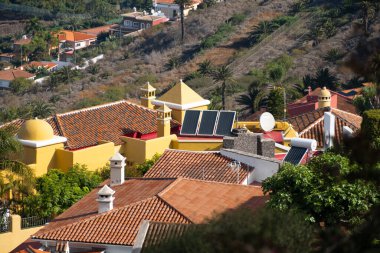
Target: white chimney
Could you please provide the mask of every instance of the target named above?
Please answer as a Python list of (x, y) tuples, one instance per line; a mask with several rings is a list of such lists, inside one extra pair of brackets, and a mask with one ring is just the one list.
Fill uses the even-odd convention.
[(98, 194), (98, 198), (96, 200), (98, 203), (98, 213), (101, 213), (109, 211), (113, 209), (113, 201), (114, 199), (113, 194), (116, 192), (106, 185), (104, 185), (99, 191), (97, 194)]
[(117, 152), (114, 156), (110, 158), (110, 174), (111, 180), (110, 184), (111, 186), (123, 184), (125, 179), (125, 168), (126, 162), (125, 164), (126, 158), (121, 155), (121, 154)]
[(330, 112), (324, 112), (324, 148), (325, 150), (332, 147), (333, 146), (333, 142), (335, 135), (335, 116)]
[(137, 8), (135, 7), (133, 7), (133, 12), (137, 12)]

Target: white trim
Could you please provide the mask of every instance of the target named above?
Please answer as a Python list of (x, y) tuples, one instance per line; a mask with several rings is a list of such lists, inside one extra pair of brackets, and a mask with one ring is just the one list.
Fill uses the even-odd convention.
[(156, 100), (152, 101), (152, 104), (158, 106), (167, 105), (169, 108), (174, 109), (181, 110), (185, 110), (190, 109), (196, 107), (208, 105), (210, 104), (210, 101), (208, 100), (204, 100), (196, 102), (184, 104), (183, 105), (159, 100)]
[(288, 151), (290, 150), (290, 147), (277, 143), (275, 143), (275, 147), (276, 147), (283, 150)]
[(152, 100), (156, 98), (157, 97), (153, 96), (151, 97), (140, 97), (140, 99), (145, 100)]
[(55, 144), (62, 143), (67, 141), (67, 139), (66, 137), (58, 136), (54, 136), (53, 138), (49, 140), (35, 141), (29, 140), (25, 140), (17, 138), (20, 142), (21, 144), (25, 146), (32, 147), (36, 148), (43, 147)]
[(180, 143), (223, 143), (223, 139), (217, 140), (201, 140), (194, 138), (194, 140), (184, 140), (178, 139), (176, 140)]

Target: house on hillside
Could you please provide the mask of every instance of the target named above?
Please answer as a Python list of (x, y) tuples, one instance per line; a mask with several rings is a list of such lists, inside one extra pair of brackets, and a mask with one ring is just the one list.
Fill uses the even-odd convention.
[(79, 32), (89, 34), (87, 35), (97, 36), (101, 34), (102, 33), (110, 33), (110, 30), (116, 27), (118, 25), (114, 24), (110, 24), (112, 25), (107, 25), (96, 27), (91, 28), (87, 29), (80, 30)]
[(86, 48), (90, 46), (95, 45), (97, 38), (97, 36), (81, 32), (64, 30), (60, 32), (57, 35), (59, 42), (59, 51), (60, 59), (64, 61), (70, 61), (74, 56), (76, 50), (80, 50)]
[(301, 114), (313, 111), (319, 108), (328, 106), (332, 108), (343, 110), (348, 112), (356, 114), (356, 109), (353, 103), (353, 99), (351, 97), (343, 95), (342, 93), (329, 90), (326, 87), (314, 89), (313, 92), (309, 86), (308, 94), (302, 98), (299, 99), (294, 102), (287, 105), (287, 110), (289, 117), (294, 117)]
[(17, 56), (13, 53), (1, 53), (0, 56), (0, 61), (9, 62), (10, 62), (15, 59), (15, 56)]
[(13, 51), (17, 57), (18, 59), (22, 59), (22, 61), (29, 61), (28, 55), (25, 54), (24, 51), (25, 46), (29, 45), (32, 41), (32, 39), (27, 37), (25, 34), (21, 39), (17, 40), (16, 39), (13, 43)]
[[(176, 4), (174, 0), (156, 0), (155, 6), (156, 10), (156, 11), (160, 11), (165, 14), (165, 16), (169, 18), (171, 20), (175, 20), (179, 18), (180, 18), (180, 8), (178, 4)], [(187, 16), (191, 10), (195, 10), (197, 9), (199, 4), (202, 3), (202, 0), (193, 0), (191, 4), (185, 8), (184, 12), (184, 16)]]
[(0, 88), (9, 88), (10, 82), (17, 78), (24, 78), (32, 80), (36, 77), (35, 74), (32, 74), (26, 71), (15, 69), (10, 69), (6, 70), (0, 71)]
[(45, 68), (47, 71), (52, 72), (56, 71), (58, 67), (58, 65), (57, 64), (53, 62), (43, 61), (32, 61), (32, 62), (25, 64), (19, 67), (18, 69), (22, 70), (27, 71), (31, 69), (36, 69)]
[(200, 224), (206, 222), (215, 215), (244, 206), (255, 210), (263, 206), (267, 199), (260, 186), (245, 186), (236, 184), (222, 183), (182, 178), (175, 179), (149, 178), (124, 179), (125, 158), (117, 154), (111, 159), (111, 177), (88, 194), (32, 236), (32, 240), (40, 243), (39, 251), (51, 252), (60, 248), (65, 248), (67, 252), (139, 252), (142, 241), (142, 235), (146, 233), (147, 226), (143, 225), (148, 221), (181, 224)]

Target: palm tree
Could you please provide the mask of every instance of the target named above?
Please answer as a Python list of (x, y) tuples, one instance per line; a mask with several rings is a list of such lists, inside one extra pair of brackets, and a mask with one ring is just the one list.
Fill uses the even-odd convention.
[(191, 0), (175, 0), (174, 2), (179, 5), (180, 9), (181, 23), (181, 37), (182, 43), (184, 40), (184, 35), (185, 31), (184, 26), (184, 12), (185, 8), (193, 3), (193, 1)]
[(29, 104), (30, 106), (30, 112), (29, 116), (32, 118), (37, 118), (35, 117), (41, 118), (45, 118), (52, 115), (51, 114), (54, 112), (54, 108), (51, 104), (40, 100), (35, 100), (37, 101), (34, 101)]
[(324, 86), (331, 90), (336, 90), (338, 85), (338, 79), (333, 75), (331, 73), (328, 68), (324, 68), (318, 70), (314, 79), (314, 83), (315, 82), (317, 86), (322, 87)]
[(254, 30), (250, 35), (251, 44), (254, 44), (261, 41), (266, 37), (269, 35), (279, 27), (279, 24), (273, 22), (267, 21), (263, 21), (254, 27)]
[[(5, 210), (10, 208), (17, 209), (12, 203), (18, 203), (19, 199), (33, 192), (34, 184), (34, 174), (32, 169), (23, 163), (12, 158), (20, 151), (22, 147), (18, 141), (14, 137), (15, 129), (9, 128), (0, 128), (0, 198), (0, 210)], [(12, 192), (12, 199), (9, 198)]]
[(43, 28), (42, 27), (41, 21), (37, 18), (36, 17), (29, 20), (28, 21), (25, 27), (25, 32), (28, 34), (34, 35), (39, 32), (42, 31)]
[(212, 73), (213, 69), (213, 68), (212, 64), (210, 60), (206, 60), (198, 64), (198, 72), (202, 75), (204, 76), (209, 75)]
[(231, 70), (229, 69), (227, 65), (223, 65), (215, 70), (213, 73), (213, 80), (216, 82), (221, 82), (221, 88), (222, 104), (222, 108), (224, 111), (226, 107), (225, 104), (226, 87), (228, 81), (229, 82), (233, 81), (233, 74)]
[(375, 17), (376, 13), (376, 8), (374, 3), (371, 3), (371, 1), (363, 1), (361, 4), (361, 10), (362, 14), (361, 15), (363, 20), (365, 33), (368, 33), (369, 28), (369, 24), (371, 20)]
[(254, 113), (259, 110), (261, 106), (265, 104), (268, 91), (269, 90), (267, 85), (264, 85), (257, 81), (255, 81), (249, 86), (247, 94), (240, 95), (235, 101), (239, 104), (243, 106), (243, 111), (249, 111), (250, 114)]

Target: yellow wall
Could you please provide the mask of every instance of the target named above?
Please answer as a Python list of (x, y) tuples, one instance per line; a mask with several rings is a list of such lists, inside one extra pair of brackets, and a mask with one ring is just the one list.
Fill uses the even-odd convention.
[(197, 141), (191, 142), (187, 141), (173, 140), (172, 144), (172, 148), (175, 149), (183, 150), (198, 151), (216, 151), (221, 149), (223, 145), (223, 143), (222, 141), (218, 142), (201, 142)]
[(37, 176), (45, 175), (43, 174), (47, 173), (48, 169), (52, 168), (57, 167), (55, 153), (57, 149), (62, 148), (64, 147), (62, 143), (58, 143), (60, 144), (56, 144), (43, 147), (35, 148), (24, 146), (23, 162), (27, 164), (34, 164), (34, 168), (35, 174)]
[(61, 169), (65, 171), (76, 163), (83, 164), (87, 165), (88, 169), (93, 171), (107, 164), (110, 158), (114, 155), (115, 151), (115, 147), (113, 142), (102, 142), (97, 145), (79, 150), (71, 151), (70, 150), (58, 149), (56, 152), (57, 160), (56, 158), (57, 164), (57, 168)]
[[(185, 113), (185, 110), (180, 110), (172, 109), (172, 118), (176, 120), (182, 124), (183, 122), (184, 117)], [(201, 106), (199, 107), (195, 107), (188, 110), (206, 110), (209, 108), (206, 106)]]
[(21, 229), (21, 217), (17, 215), (12, 215), (12, 231), (10, 232), (4, 233), (0, 233), (0, 253), (7, 253), (13, 250), (14, 249), (43, 227), (43, 226), (36, 227), (25, 229)]
[[(293, 138), (298, 137), (298, 133), (294, 130), (291, 124), (287, 122), (276, 122), (274, 129), (274, 130), (283, 131), (284, 131), (284, 138)], [(235, 122), (234, 124), (234, 128), (237, 128), (245, 126), (246, 127), (251, 131), (254, 132), (261, 132), (260, 123), (258, 122), (245, 122), (241, 121), (239, 122)]]
[(125, 142), (123, 150), (128, 162), (139, 163), (143, 163), (147, 159), (152, 158), (156, 153), (161, 154), (163, 153), (165, 149), (170, 148), (172, 140), (177, 138), (176, 135), (168, 135), (170, 136), (161, 137), (149, 140), (143, 140), (134, 138), (126, 137), (120, 137)]

